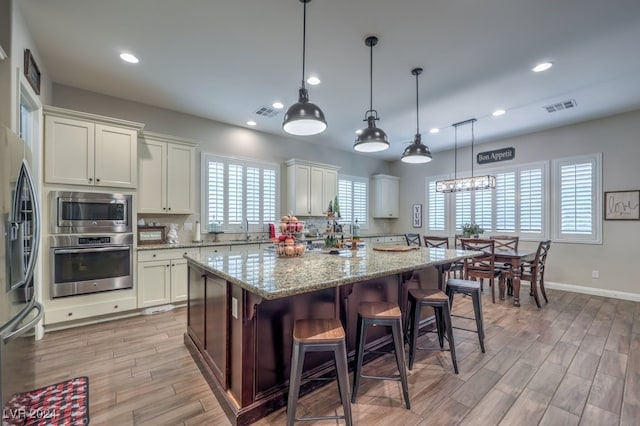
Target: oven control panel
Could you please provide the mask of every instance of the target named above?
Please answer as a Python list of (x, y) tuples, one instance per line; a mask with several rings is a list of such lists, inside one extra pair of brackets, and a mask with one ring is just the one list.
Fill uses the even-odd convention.
[(99, 236), (95, 237), (79, 237), (78, 240), (78, 244), (82, 245), (91, 244), (110, 244), (111, 242), (111, 237), (107, 236)]

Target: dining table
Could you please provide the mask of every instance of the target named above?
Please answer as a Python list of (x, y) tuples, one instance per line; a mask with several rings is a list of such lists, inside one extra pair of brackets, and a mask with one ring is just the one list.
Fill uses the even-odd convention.
[[(496, 263), (505, 263), (511, 265), (513, 293), (514, 300), (513, 305), (517, 307), (521, 307), (520, 300), (520, 288), (522, 271), (521, 266), (523, 262), (533, 261), (537, 250), (520, 249), (518, 250), (495, 250), (494, 253)], [(537, 292), (534, 292), (535, 300), (538, 308), (542, 307), (541, 306), (537, 296)]]

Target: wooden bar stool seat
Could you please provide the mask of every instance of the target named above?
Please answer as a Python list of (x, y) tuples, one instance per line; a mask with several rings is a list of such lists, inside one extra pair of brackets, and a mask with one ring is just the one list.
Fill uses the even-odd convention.
[[(401, 312), (397, 304), (384, 302), (363, 302), (359, 304), (356, 346), (356, 363), (352, 396), (352, 402), (355, 403), (359, 385), (361, 378), (366, 378), (384, 380), (392, 380), (401, 382), (406, 409), (410, 409), (410, 404), (403, 339), (402, 324), (402, 317)], [(366, 331), (369, 326), (387, 326), (391, 327), (395, 355), (399, 376), (390, 377), (386, 377), (366, 375), (362, 373), (362, 367), (365, 351)]]
[(455, 345), (452, 327), (449, 298), (445, 293), (440, 290), (434, 289), (424, 289), (418, 288), (409, 290), (408, 298), (409, 302), (409, 323), (408, 332), (410, 349), (409, 350), (409, 371), (413, 368), (416, 350), (432, 350), (436, 348), (428, 347), (417, 347), (417, 339), (419, 334), (421, 307), (428, 306), (434, 308), (436, 323), (436, 330), (439, 342), (440, 350), (444, 350), (444, 338), (448, 340), (451, 357), (455, 373), (458, 374), (458, 370), (455, 351)]
[[(345, 336), (344, 330), (340, 321), (335, 319), (306, 319), (295, 321), (293, 331), (293, 343), (287, 411), (287, 425), (291, 426), (297, 421), (308, 421), (328, 419), (344, 419), (348, 426), (352, 424), (352, 418), (349, 394), (349, 383)], [(307, 352), (316, 352), (319, 351), (333, 351), (334, 355), (337, 373), (338, 388), (343, 406), (344, 416), (329, 416), (296, 418), (295, 416), (300, 387), (305, 354)], [(308, 380), (332, 380), (322, 378)]]
[(474, 332), (478, 334), (481, 351), (485, 354), (484, 339), (485, 335), (484, 334), (483, 319), (481, 295), (482, 293), (480, 282), (460, 279), (448, 279), (446, 287), (446, 293), (449, 298), (451, 310), (453, 309), (454, 294), (463, 294), (471, 297), (474, 310), (474, 318), (458, 315), (452, 313), (451, 316), (471, 320), (475, 319), (476, 325), (476, 330), (469, 329), (461, 327), (453, 326), (453, 328), (461, 329), (467, 331)]

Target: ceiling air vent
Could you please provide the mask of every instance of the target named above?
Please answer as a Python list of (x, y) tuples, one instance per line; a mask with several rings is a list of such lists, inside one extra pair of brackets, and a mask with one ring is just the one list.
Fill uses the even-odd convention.
[(273, 108), (265, 106), (260, 106), (255, 112), (257, 115), (270, 118), (275, 117), (280, 112)]
[(577, 106), (577, 104), (575, 100), (571, 99), (571, 100), (560, 102), (549, 105), (542, 107), (544, 108), (550, 113), (568, 109), (573, 108)]

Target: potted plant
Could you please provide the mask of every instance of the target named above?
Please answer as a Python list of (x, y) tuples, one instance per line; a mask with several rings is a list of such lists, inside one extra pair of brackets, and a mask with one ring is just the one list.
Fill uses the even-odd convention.
[(484, 229), (483, 229), (478, 225), (474, 223), (467, 223), (462, 226), (462, 231), (464, 236), (467, 238), (471, 237), (478, 238), (478, 236), (484, 232)]

